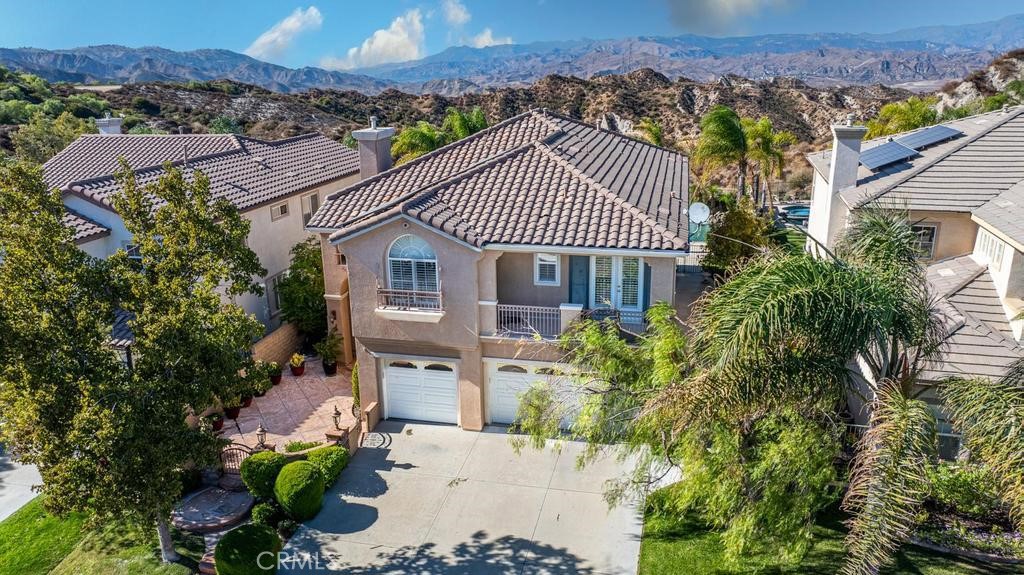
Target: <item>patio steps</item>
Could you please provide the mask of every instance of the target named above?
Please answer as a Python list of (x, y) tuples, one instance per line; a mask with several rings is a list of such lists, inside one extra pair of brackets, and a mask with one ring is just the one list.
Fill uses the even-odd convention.
[(207, 551), (202, 558), (199, 564), (199, 572), (206, 575), (217, 575), (214, 559), (214, 551)]

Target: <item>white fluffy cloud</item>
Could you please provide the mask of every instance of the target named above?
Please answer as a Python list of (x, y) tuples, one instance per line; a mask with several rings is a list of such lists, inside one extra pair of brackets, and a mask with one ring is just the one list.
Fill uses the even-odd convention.
[(494, 37), (493, 32), (490, 27), (486, 27), (478, 34), (470, 39), (468, 43), (473, 47), (480, 48), (497, 45), (512, 44), (514, 40), (510, 37)]
[(344, 58), (329, 56), (323, 58), (320, 63), (322, 67), (329, 69), (348, 69), (371, 66), (387, 63), (406, 61), (420, 58), (423, 52), (424, 34), (423, 18), (419, 9), (412, 9), (394, 19), (388, 28), (377, 30), (359, 46), (350, 48)]
[(298, 8), (288, 16), (274, 25), (258, 37), (243, 53), (252, 57), (265, 60), (273, 59), (284, 53), (290, 46), (296, 37), (307, 30), (318, 30), (322, 24), (322, 15), (316, 6), (311, 6), (306, 9)]
[(458, 0), (442, 0), (442, 8), (444, 16), (447, 23), (453, 26), (460, 26), (464, 25), (470, 21), (471, 15), (466, 6)]
[(790, 4), (790, 0), (667, 0), (673, 22), (681, 28), (691, 32), (712, 34), (725, 33), (732, 31), (734, 24), (739, 20), (757, 15), (764, 9), (776, 9), (785, 7)]

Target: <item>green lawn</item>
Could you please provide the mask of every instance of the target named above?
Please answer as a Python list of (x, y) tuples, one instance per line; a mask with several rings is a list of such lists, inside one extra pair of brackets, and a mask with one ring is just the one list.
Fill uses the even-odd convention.
[(203, 552), (202, 536), (175, 534), (177, 549), (186, 557), (182, 565), (164, 565), (160, 561), (155, 529), (142, 529), (119, 523), (94, 531), (83, 529), (83, 520), (76, 516), (60, 519), (48, 515), (42, 508), (42, 498), (37, 498), (0, 524), (0, 575), (189, 575), (195, 572), (198, 560)]
[[(783, 567), (771, 557), (763, 556), (745, 559), (741, 566), (727, 565), (723, 555), (723, 548), (718, 535), (687, 519), (678, 520), (655, 517), (647, 517), (640, 555), (639, 575), (668, 575), (682, 572), (719, 575), (750, 574), (756, 573), (760, 575), (795, 574), (834, 575), (842, 564), (844, 554), (843, 539), (845, 532), (839, 513), (835, 513), (823, 518), (816, 527), (816, 542), (799, 566)], [(931, 552), (915, 547), (909, 547), (899, 553), (894, 567), (881, 571), (885, 575), (903, 574), (926, 575), (968, 575), (1024, 573), (1024, 566), (998, 568), (989, 564)]]

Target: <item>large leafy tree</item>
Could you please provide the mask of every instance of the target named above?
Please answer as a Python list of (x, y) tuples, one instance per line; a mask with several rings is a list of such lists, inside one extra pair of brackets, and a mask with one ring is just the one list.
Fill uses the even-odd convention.
[(734, 164), (738, 171), (737, 198), (743, 197), (745, 190), (745, 184), (748, 167), (749, 151), (748, 141), (743, 122), (733, 109), (719, 104), (702, 116), (700, 123), (700, 134), (694, 149), (694, 158), (705, 170), (715, 170)]
[(868, 131), (865, 137), (873, 138), (907, 131), (934, 124), (938, 121), (938, 114), (935, 107), (936, 99), (913, 96), (904, 101), (894, 102), (885, 105), (881, 108), (877, 117), (867, 122)]
[(55, 119), (42, 112), (38, 112), (12, 136), (15, 152), (18, 158), (42, 164), (55, 155), (76, 139), (83, 134), (97, 132), (94, 122), (90, 119), (79, 118), (69, 112), (63, 112)]
[(727, 271), (737, 264), (764, 251), (774, 242), (768, 237), (773, 228), (771, 219), (759, 216), (755, 211), (750, 198), (744, 197), (736, 204), (714, 214), (710, 222), (710, 227), (707, 239), (707, 254), (704, 261), (705, 267), (722, 271)]
[(287, 276), (279, 282), (278, 287), (282, 318), (296, 326), (309, 343), (320, 341), (327, 335), (327, 312), (324, 297), (325, 283), (320, 243), (317, 238), (310, 238), (292, 247), (292, 261)]
[(785, 154), (787, 149), (797, 141), (795, 135), (788, 131), (776, 131), (771, 120), (765, 116), (757, 120), (748, 119), (743, 121), (749, 156), (756, 164), (767, 200), (769, 211), (773, 213), (774, 203), (770, 183), (773, 178), (782, 178), (785, 165)]
[[(826, 498), (819, 463), (826, 453), (838, 455), (828, 421), (838, 421), (849, 395), (862, 395), (868, 399), (868, 429), (857, 444), (843, 504), (852, 515), (845, 574), (876, 573), (913, 531), (926, 491), (925, 463), (936, 454), (935, 415), (922, 398), (921, 370), (941, 352), (944, 330), (928, 291), (916, 237), (905, 214), (869, 211), (856, 214), (835, 253), (821, 250), (818, 258), (806, 253), (770, 252), (755, 258), (700, 302), (691, 318), (693, 337), (683, 346), (677, 336), (664, 336), (656, 314), (640, 348), (653, 350), (647, 371), (633, 369), (619, 344), (602, 344), (602, 353), (569, 354), (588, 382), (585, 405), (573, 431), (591, 441), (615, 442), (683, 466), (682, 503), (694, 502), (711, 524), (725, 528), (732, 550), (741, 554), (750, 541), (800, 541), (818, 504)], [(1020, 431), (1024, 402), (1018, 371), (1004, 381), (946, 381), (940, 387), (949, 416), (979, 460), (992, 468), (1019, 524), (1024, 506), (1024, 451)], [(551, 431), (548, 404), (540, 392), (535, 392), (522, 410), (522, 425), (536, 436)], [(751, 445), (761, 453), (782, 448), (788, 466), (773, 469), (778, 476), (768, 479), (747, 456), (721, 460), (730, 449), (741, 454)], [(790, 507), (771, 505), (757, 509), (774, 491), (770, 485), (807, 489), (801, 504)], [(773, 430), (802, 426), (824, 442), (811, 446), (758, 430), (761, 425)], [(737, 480), (748, 499), (736, 507), (734, 493), (722, 484)], [(719, 482), (703, 481), (704, 469), (714, 469)], [(715, 438), (723, 430), (734, 429), (730, 442)], [(610, 368), (617, 377), (609, 378), (601, 370)], [(748, 526), (769, 530), (759, 534)]]

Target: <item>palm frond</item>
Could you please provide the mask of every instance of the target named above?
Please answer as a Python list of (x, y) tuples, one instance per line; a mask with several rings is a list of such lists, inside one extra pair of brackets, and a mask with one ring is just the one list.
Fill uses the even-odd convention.
[(916, 525), (918, 512), (928, 490), (926, 467), (936, 445), (935, 417), (925, 402), (906, 398), (898, 381), (887, 380), (880, 383), (872, 407), (868, 430), (858, 443), (856, 455), (851, 470), (851, 482), (843, 503), (843, 508), (854, 513), (846, 543), (848, 558), (842, 572), (847, 575), (876, 575), (880, 567), (888, 563), (892, 555), (911, 534)]
[(951, 380), (943, 383), (940, 393), (954, 425), (962, 434), (964, 442), (971, 451), (971, 456), (986, 465), (997, 477), (1003, 498), (1010, 507), (1010, 514), (1019, 529), (1024, 523), (1024, 360), (1016, 362), (1004, 379), (997, 381), (983, 379)]

